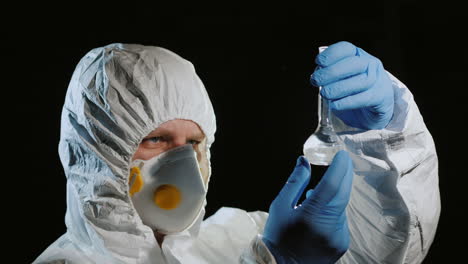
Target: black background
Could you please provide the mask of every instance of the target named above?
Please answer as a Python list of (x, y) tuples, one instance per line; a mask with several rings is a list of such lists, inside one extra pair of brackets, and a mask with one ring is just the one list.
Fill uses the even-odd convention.
[(181, 5), (172, 8), (121, 5), (113, 4), (111, 9), (96, 10), (91, 6), (69, 6), (57, 13), (53, 5), (40, 12), (29, 6), (30, 15), (21, 14), (14, 22), (2, 24), (8, 28), (3, 54), (4, 64), (12, 71), (5, 75), (7, 93), (4, 106), (4, 129), (11, 135), (5, 138), (6, 149), (13, 152), (9, 159), (5, 176), (7, 217), (14, 242), (10, 245), (23, 253), (15, 253), (16, 263), (31, 262), (51, 243), (65, 232), (65, 177), (58, 156), (60, 114), (68, 82), (79, 59), (93, 48), (116, 42), (162, 46), (173, 51), (192, 62), (209, 93), (217, 118), (216, 140), (212, 148), (212, 175), (208, 197), (207, 217), (223, 206), (238, 207), (249, 211), (258, 210), (266, 211), (294, 167), (296, 158), (302, 154), (302, 145), (316, 127), (316, 89), (307, 82), (315, 67), (314, 60), (319, 47), (346, 39), (382, 60), (386, 68), (410, 88), (436, 144), (438, 154), (442, 209), (437, 235), (424, 263), (439, 263), (447, 259), (460, 260), (465, 256), (463, 245), (454, 240), (463, 235), (466, 181), (460, 151), (465, 134), (463, 95), (466, 89), (466, 42), (461, 39), (467, 33), (463, 9), (447, 4), (422, 5), (415, 1), (387, 1), (375, 3), (322, 4), (317, 2), (309, 6), (230, 6), (190, 7)]

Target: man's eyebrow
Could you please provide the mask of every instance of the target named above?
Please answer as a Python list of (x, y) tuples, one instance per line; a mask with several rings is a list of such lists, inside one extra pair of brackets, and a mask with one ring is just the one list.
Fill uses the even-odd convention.
[(198, 132), (194, 133), (190, 136), (193, 138), (199, 139), (203, 139), (205, 136), (203, 132)]
[[(160, 136), (164, 136), (171, 135), (171, 131), (170, 131), (163, 129), (159, 129), (151, 132), (146, 136), (149, 137)], [(190, 135), (192, 136), (189, 137), (197, 139), (201, 139), (201, 140), (205, 138), (205, 136), (203, 132), (201, 130), (200, 132), (196, 132)]]
[(154, 130), (147, 135), (146, 137), (152, 137), (161, 136), (165, 136), (170, 134), (169, 131), (168, 131), (161, 129), (157, 129), (159, 130)]

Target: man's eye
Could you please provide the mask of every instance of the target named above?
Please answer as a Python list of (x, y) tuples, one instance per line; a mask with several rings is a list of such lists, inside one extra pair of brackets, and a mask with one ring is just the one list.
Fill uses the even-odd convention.
[(202, 141), (193, 140), (189, 140), (188, 143), (191, 144), (195, 145), (200, 143)]
[(144, 141), (150, 142), (152, 143), (156, 143), (160, 141), (161, 139), (161, 137), (152, 137), (144, 139)]

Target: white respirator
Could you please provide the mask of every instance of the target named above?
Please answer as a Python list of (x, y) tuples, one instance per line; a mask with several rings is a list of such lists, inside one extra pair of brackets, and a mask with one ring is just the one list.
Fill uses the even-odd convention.
[(135, 208), (142, 220), (144, 224), (163, 234), (168, 234), (180, 232), (186, 230), (191, 227), (196, 220), (203, 208), (207, 191), (202, 176), (195, 152), (192, 145), (189, 144), (171, 149), (156, 156), (148, 160), (135, 160), (130, 164), (129, 189), (130, 195)]

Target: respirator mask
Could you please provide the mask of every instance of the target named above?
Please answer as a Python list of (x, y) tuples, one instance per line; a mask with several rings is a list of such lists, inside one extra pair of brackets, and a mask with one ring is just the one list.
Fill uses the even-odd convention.
[(148, 160), (133, 160), (130, 165), (129, 188), (130, 196), (136, 210), (140, 216), (144, 224), (157, 231), (163, 234), (168, 234), (180, 232), (186, 230), (191, 227), (198, 217), (203, 208), (207, 191), (197, 159), (197, 155), (191, 144), (188, 144), (171, 149), (156, 156)]

